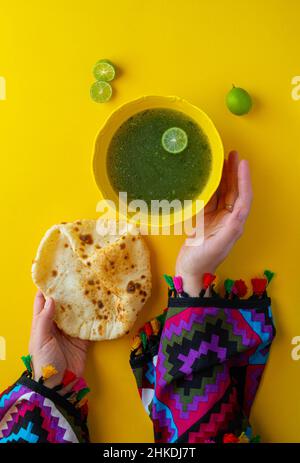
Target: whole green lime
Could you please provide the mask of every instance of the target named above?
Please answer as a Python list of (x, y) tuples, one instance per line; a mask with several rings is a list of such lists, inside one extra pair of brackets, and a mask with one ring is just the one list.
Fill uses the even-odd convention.
[(227, 107), (233, 114), (238, 115), (243, 115), (247, 114), (250, 110), (252, 106), (252, 100), (250, 95), (245, 89), (238, 87), (233, 86), (226, 96), (226, 103)]

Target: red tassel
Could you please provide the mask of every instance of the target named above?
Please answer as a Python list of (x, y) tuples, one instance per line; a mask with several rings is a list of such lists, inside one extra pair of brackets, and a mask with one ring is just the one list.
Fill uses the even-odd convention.
[(230, 433), (229, 434), (225, 434), (223, 437), (223, 443), (238, 443), (239, 441), (238, 436), (237, 438), (234, 434)]
[(203, 289), (207, 289), (212, 283), (216, 278), (216, 276), (210, 273), (204, 273), (203, 278)]
[(253, 289), (253, 293), (260, 296), (265, 292), (267, 285), (268, 282), (267, 279), (261, 278), (253, 278), (251, 281)]
[(148, 338), (153, 334), (153, 330), (151, 325), (148, 321), (144, 326), (144, 330)]
[(88, 402), (85, 402), (80, 409), (82, 415), (85, 417), (88, 415)]
[(63, 375), (62, 383), (64, 386), (65, 387), (76, 379), (76, 375), (71, 371), (69, 370), (65, 370), (64, 377)]
[(234, 294), (236, 294), (239, 298), (244, 297), (247, 293), (248, 288), (247, 287), (245, 283), (241, 278), (240, 280), (236, 280), (235, 282), (232, 290)]

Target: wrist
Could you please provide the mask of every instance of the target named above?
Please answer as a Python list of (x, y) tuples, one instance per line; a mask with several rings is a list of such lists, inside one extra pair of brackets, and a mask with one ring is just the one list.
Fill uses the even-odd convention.
[(210, 268), (196, 273), (183, 271), (180, 271), (180, 267), (176, 268), (176, 275), (178, 275), (182, 277), (183, 285), (184, 292), (185, 292), (191, 297), (198, 297), (200, 293), (203, 288), (203, 275), (206, 273), (210, 273), (214, 274), (215, 273), (215, 269)]
[(202, 275), (196, 275), (198, 276), (186, 274), (179, 274), (182, 278), (183, 282), (183, 286), (184, 290), (188, 295), (192, 297), (196, 297), (200, 295), (199, 294), (201, 290), (202, 284), (201, 285), (202, 279)]

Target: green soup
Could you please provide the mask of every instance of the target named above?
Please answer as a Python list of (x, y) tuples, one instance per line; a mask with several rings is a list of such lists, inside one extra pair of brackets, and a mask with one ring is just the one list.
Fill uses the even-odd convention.
[[(208, 179), (211, 168), (211, 150), (207, 137), (199, 127), (192, 119), (181, 112), (169, 109), (157, 108), (143, 111), (136, 114), (123, 123), (113, 136), (108, 150), (107, 163), (108, 175), (112, 186), (116, 192), (127, 192), (128, 200), (143, 199), (149, 206), (152, 199), (160, 200), (165, 199), (170, 201), (177, 198), (181, 201), (188, 199), (193, 199), (200, 194)], [(184, 151), (178, 154), (168, 153), (163, 147), (161, 141), (163, 133), (171, 127), (178, 127), (184, 130), (188, 137), (188, 144)]]

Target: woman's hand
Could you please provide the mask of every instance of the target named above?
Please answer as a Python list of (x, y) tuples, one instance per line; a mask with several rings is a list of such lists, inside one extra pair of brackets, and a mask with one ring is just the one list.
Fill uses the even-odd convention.
[(34, 310), (29, 350), (32, 357), (34, 375), (34, 379), (37, 380), (42, 376), (42, 367), (50, 364), (55, 367), (58, 373), (45, 381), (45, 386), (52, 387), (61, 383), (65, 369), (70, 370), (78, 376), (83, 376), (86, 359), (88, 341), (72, 338), (60, 331), (53, 320), (55, 309), (55, 304), (52, 298), (45, 299), (41, 291), (38, 291), (34, 303)]
[(179, 253), (176, 264), (176, 275), (182, 276), (183, 280), (184, 290), (191, 296), (198, 296), (202, 286), (202, 275), (207, 272), (214, 273), (219, 264), (224, 260), (237, 240), (242, 235), (245, 222), (248, 216), (252, 200), (252, 192), (250, 174), (248, 162), (244, 160), (239, 161), (238, 152), (232, 151), (224, 164), (222, 178), (218, 190), (205, 208), (204, 215), (204, 240), (197, 246), (197, 238), (189, 238), (189, 243), (186, 242), (182, 247)]

